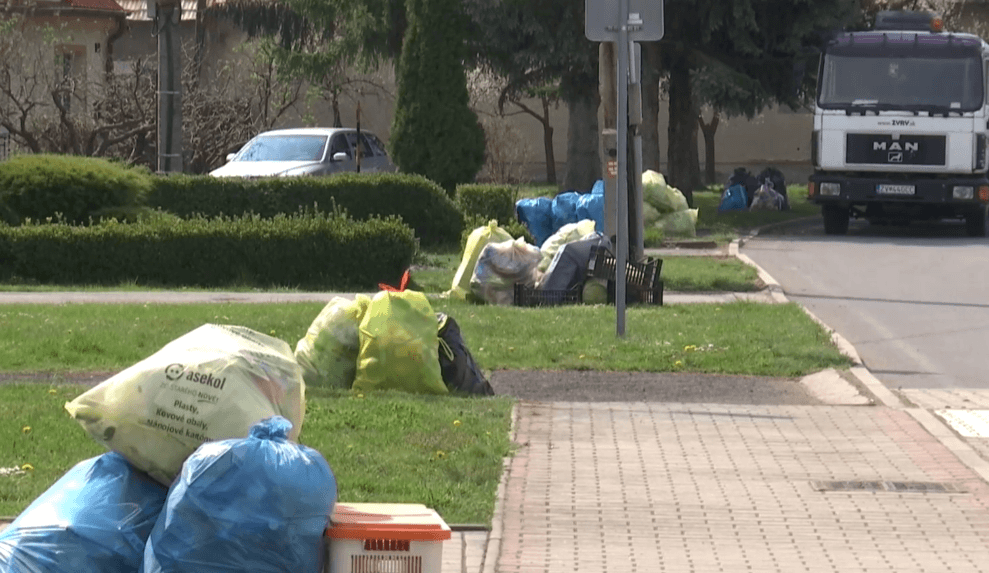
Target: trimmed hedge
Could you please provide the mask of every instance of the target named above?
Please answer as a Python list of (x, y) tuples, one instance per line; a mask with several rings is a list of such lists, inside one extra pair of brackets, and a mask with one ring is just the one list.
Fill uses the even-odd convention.
[(395, 284), (409, 266), (417, 245), (411, 229), (396, 218), (353, 221), (339, 215), (307, 214), (290, 217), (284, 216), (205, 219), (201, 217), (177, 221), (159, 217), (128, 224), (110, 222), (84, 227), (61, 224), (0, 226), (0, 280), (29, 280), (47, 284), (86, 284), (109, 285), (131, 282), (149, 286), (185, 286), (218, 287), (241, 285), (293, 287), (316, 289), (376, 289), (379, 282)]
[(516, 188), (510, 186), (481, 184), (464, 184), (457, 187), (456, 194), (456, 202), (458, 206), (466, 216), (479, 216), (486, 221), (496, 219), (502, 226), (517, 220), (515, 206)]
[(16, 155), (0, 164), (0, 219), (17, 226), (26, 220), (40, 221), (55, 220), (72, 224), (84, 225), (104, 217), (117, 217), (123, 219), (132, 219), (140, 209), (152, 187), (152, 176), (146, 169), (131, 167), (123, 163), (98, 158), (50, 154)]
[(172, 175), (158, 178), (148, 200), (148, 205), (188, 218), (198, 214), (205, 217), (259, 215), (263, 218), (296, 213), (303, 209), (312, 209), (322, 212), (332, 212), (335, 206), (342, 209), (351, 217), (358, 220), (396, 215), (412, 228), (424, 247), (456, 245), (464, 226), (462, 213), (442, 188), (422, 176), (391, 173), (369, 174), (344, 173), (327, 177), (266, 178), (252, 180), (204, 176)]

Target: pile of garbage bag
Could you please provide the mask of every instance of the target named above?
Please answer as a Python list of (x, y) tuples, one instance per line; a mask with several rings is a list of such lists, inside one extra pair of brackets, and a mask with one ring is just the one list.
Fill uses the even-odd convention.
[[(597, 223), (589, 218), (572, 223), (565, 224), (548, 236), (541, 246), (530, 245), (522, 237), (514, 239), (493, 221), (474, 230), (469, 237), (458, 272), (445, 296), (489, 304), (527, 306), (573, 303), (603, 304), (609, 302), (608, 279), (589, 276), (591, 265), (602, 253), (614, 259), (613, 248), (609, 239), (596, 230)], [(466, 271), (473, 265), (473, 273)], [(464, 286), (464, 279), (470, 277)]]
[[(306, 334), (296, 345), (295, 356), (307, 385), (364, 391), (392, 389), (414, 393), (445, 394), (452, 392), (460, 394), (493, 395), (494, 390), (474, 360), (458, 328), (444, 328), (450, 319), (446, 314), (434, 312), (426, 296), (421, 291), (386, 291), (377, 292), (373, 297), (359, 294), (352, 300), (341, 297), (331, 299), (312, 323)], [(444, 368), (450, 361), (471, 367)]]
[(183, 463), (181, 475), (169, 488), (134, 466), (123, 453), (112, 451), (81, 462), (69, 470), (0, 533), (0, 570), (21, 573), (154, 573), (249, 571), (269, 572), (321, 570), (323, 558), (323, 535), (336, 502), (336, 483), (330, 467), (318, 452), (288, 440), (293, 424), (279, 415), (254, 423), (246, 437), (203, 443)]
[(761, 171), (758, 176), (754, 176), (744, 167), (736, 168), (724, 187), (718, 210), (723, 211), (748, 210), (753, 211), (759, 210), (786, 211), (790, 209), (784, 176), (779, 170), (773, 167), (768, 167)]
[(660, 229), (665, 236), (696, 236), (696, 226), (698, 215), (698, 209), (690, 209), (687, 200), (680, 190), (667, 184), (663, 175), (651, 170), (646, 170), (642, 176), (643, 214), (643, 223), (646, 228), (652, 227)]

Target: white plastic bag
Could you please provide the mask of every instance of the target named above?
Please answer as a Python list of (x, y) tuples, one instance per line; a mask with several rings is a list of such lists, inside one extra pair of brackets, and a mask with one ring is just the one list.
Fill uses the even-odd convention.
[(479, 257), (470, 282), (471, 292), (480, 299), (491, 304), (512, 305), (514, 298), (514, 284), (519, 283), (534, 286), (541, 275), (537, 268), (541, 258), (540, 249), (525, 242), (523, 238), (519, 239), (489, 244), (484, 247)]
[(187, 458), (202, 442), (246, 437), (252, 425), (270, 416), (281, 415), (293, 423), (291, 439), (296, 440), (301, 430), (304, 410), (304, 383), (300, 367), (287, 343), (244, 327), (206, 324), (172, 341), (150, 357), (124, 370), (66, 404), (66, 409), (96, 441), (121, 454), (136, 467), (169, 486)]

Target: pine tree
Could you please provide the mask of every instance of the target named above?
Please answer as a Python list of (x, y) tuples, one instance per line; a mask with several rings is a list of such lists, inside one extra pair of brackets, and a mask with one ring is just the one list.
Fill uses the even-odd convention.
[(466, 22), (460, 0), (408, 0), (408, 24), (397, 74), (398, 89), (395, 114), (390, 136), (390, 150), (393, 160), (402, 172), (420, 174), (434, 181), (453, 195), (457, 184), (472, 181), (484, 163), (485, 145), (484, 132), (474, 111), (470, 109), (464, 69)]

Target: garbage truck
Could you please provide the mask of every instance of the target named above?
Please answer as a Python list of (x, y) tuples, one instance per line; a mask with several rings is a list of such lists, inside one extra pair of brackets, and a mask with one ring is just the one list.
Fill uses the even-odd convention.
[(827, 43), (820, 60), (811, 147), (813, 170), (808, 187), (808, 200), (820, 205), (826, 235), (846, 235), (851, 219), (863, 219), (874, 225), (908, 225), (911, 221), (962, 219), (968, 236), (985, 236), (989, 187), (987, 176), (987, 135), (989, 131), (989, 106), (986, 87), (989, 44), (973, 34), (945, 32), (942, 20), (928, 12), (880, 11), (871, 30), (837, 32)]

